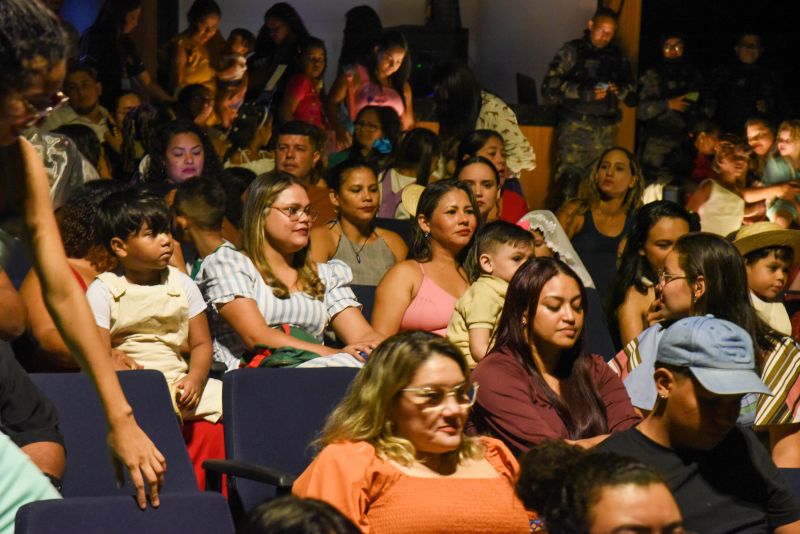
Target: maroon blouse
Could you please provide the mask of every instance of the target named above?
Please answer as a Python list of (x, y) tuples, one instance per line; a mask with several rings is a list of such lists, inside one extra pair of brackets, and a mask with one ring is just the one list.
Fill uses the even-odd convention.
[[(492, 435), (500, 439), (516, 454), (526, 451), (531, 446), (546, 439), (569, 439), (568, 430), (553, 406), (519, 359), (508, 352), (502, 350), (491, 353), (481, 360), (472, 374), (472, 380), (480, 384), (477, 400), (472, 412), (469, 427), (470, 432)], [(590, 373), (597, 392), (605, 404), (608, 430), (615, 433), (635, 426), (641, 418), (635, 413), (623, 383), (600, 356), (593, 355)]]

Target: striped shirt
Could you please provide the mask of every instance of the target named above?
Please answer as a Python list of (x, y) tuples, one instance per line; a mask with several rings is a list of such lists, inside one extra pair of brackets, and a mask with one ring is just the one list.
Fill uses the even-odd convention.
[(251, 260), (245, 255), (228, 247), (221, 247), (204, 259), (196, 279), (206, 302), (214, 349), (214, 359), (225, 363), (229, 369), (238, 368), (240, 358), (248, 349), (239, 336), (218, 313), (217, 306), (230, 302), (238, 297), (253, 299), (267, 323), (271, 328), (286, 323), (306, 330), (322, 343), (323, 331), (335, 315), (347, 308), (361, 306), (349, 286), (352, 279), (352, 272), (346, 264), (337, 260), (317, 264), (318, 275), (325, 287), (324, 300), (318, 300), (303, 292), (292, 293), (289, 298), (283, 299), (274, 296), (271, 287), (267, 285)]

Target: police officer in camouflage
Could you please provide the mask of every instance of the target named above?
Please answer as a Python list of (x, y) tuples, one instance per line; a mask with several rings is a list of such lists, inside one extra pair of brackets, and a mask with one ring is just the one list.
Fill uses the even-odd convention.
[(692, 164), (689, 151), (683, 146), (688, 140), (688, 127), (698, 120), (710, 118), (712, 111), (703, 98), (703, 80), (700, 70), (684, 60), (684, 41), (679, 35), (669, 34), (662, 39), (662, 61), (648, 69), (639, 79), (637, 118), (640, 122), (639, 159), (648, 182), (671, 183), (677, 178), (688, 178)]
[(575, 196), (579, 182), (587, 177), (591, 165), (604, 150), (613, 146), (617, 123), (621, 116), (619, 106), (620, 100), (631, 106), (636, 104), (636, 95), (629, 61), (612, 42), (618, 26), (617, 12), (607, 8), (599, 8), (588, 23), (588, 29), (583, 38), (567, 42), (556, 54), (550, 65), (542, 86), (542, 93), (546, 103), (557, 104), (559, 121), (555, 133), (557, 150), (556, 155), (555, 185), (551, 190), (550, 203), (555, 210), (564, 200)]

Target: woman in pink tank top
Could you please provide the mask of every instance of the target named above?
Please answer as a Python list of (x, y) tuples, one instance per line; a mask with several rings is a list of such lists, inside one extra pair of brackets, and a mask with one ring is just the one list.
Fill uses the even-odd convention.
[(400, 118), (404, 131), (412, 128), (414, 124), (411, 87), (408, 82), (410, 71), (410, 62), (407, 43), (401, 32), (391, 31), (384, 33), (374, 53), (365, 65), (357, 64), (339, 75), (333, 85), (326, 101), (326, 113), (330, 124), (336, 133), (337, 147), (343, 149), (349, 147), (353, 137), (339, 116), (339, 107), (342, 102), (346, 105), (350, 119), (354, 119), (361, 108), (370, 105), (390, 107), (395, 110)]
[(464, 264), (478, 226), (478, 209), (469, 186), (461, 182), (450, 180), (443, 180), (429, 185), (420, 196), (416, 213), (416, 223), (412, 230), (411, 259), (398, 263), (387, 272), (376, 289), (375, 305), (372, 316), (374, 329), (382, 334), (389, 335), (408, 330), (424, 330), (444, 336), (457, 300), (470, 285), (469, 278), (464, 268)]

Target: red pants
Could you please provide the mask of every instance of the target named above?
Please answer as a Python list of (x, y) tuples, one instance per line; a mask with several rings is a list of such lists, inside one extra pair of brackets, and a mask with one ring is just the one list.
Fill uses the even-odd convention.
[[(184, 421), (182, 428), (183, 437), (186, 443), (188, 452), (200, 490), (205, 492), (205, 472), (202, 465), (205, 460), (212, 459), (225, 459), (223, 423), (213, 423), (203, 420), (196, 421)], [(227, 496), (227, 492), (223, 477), (223, 495)]]

